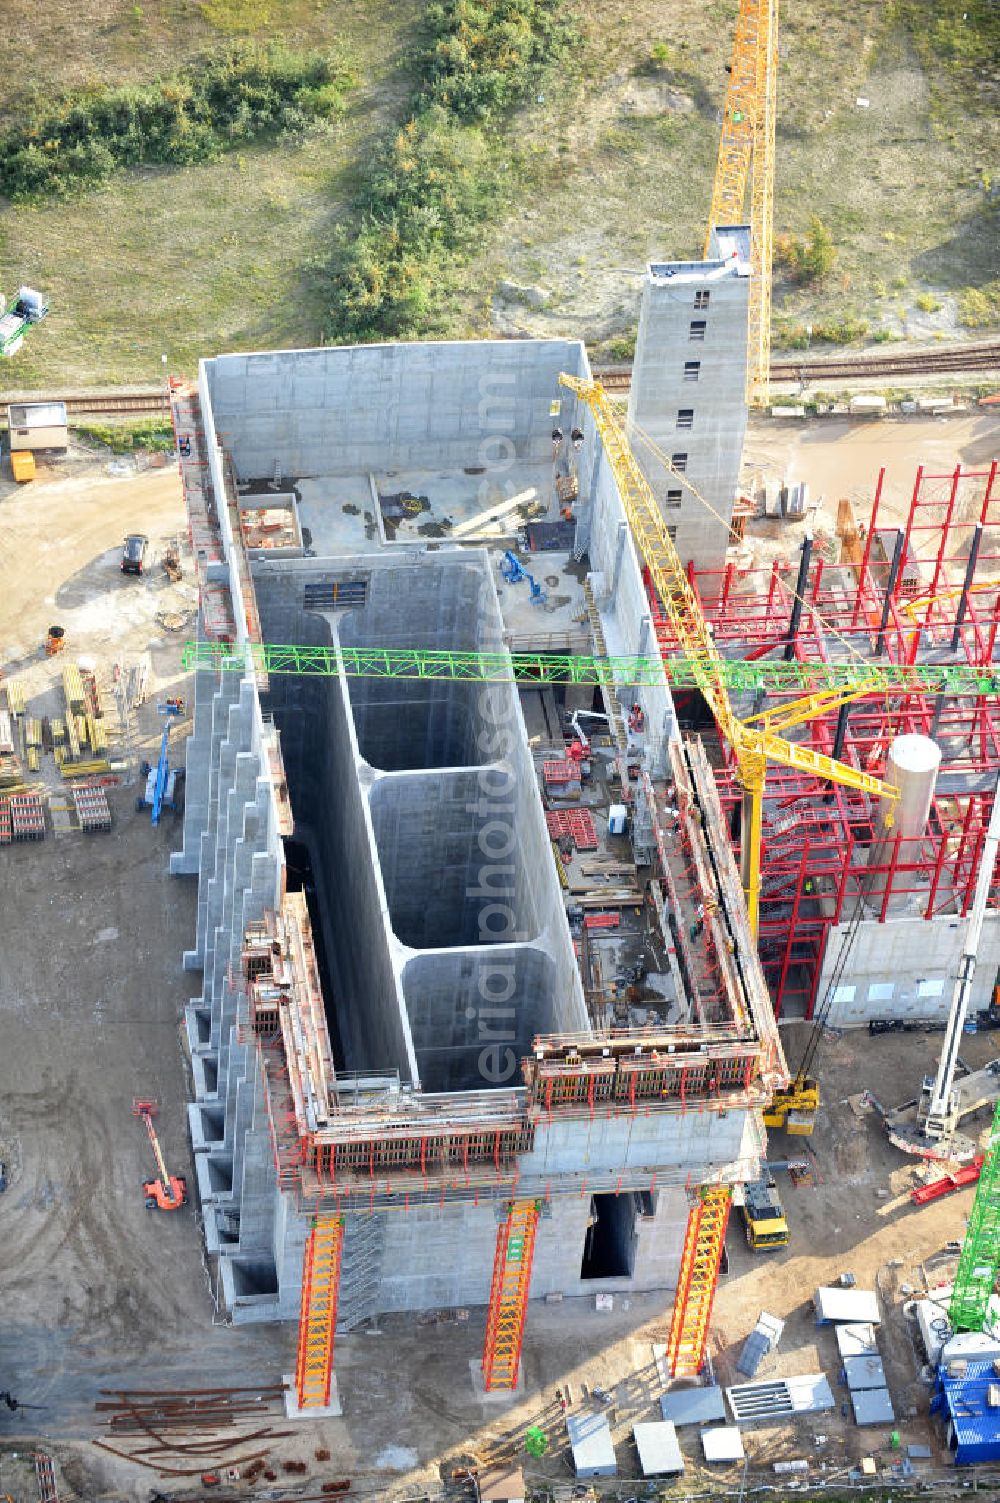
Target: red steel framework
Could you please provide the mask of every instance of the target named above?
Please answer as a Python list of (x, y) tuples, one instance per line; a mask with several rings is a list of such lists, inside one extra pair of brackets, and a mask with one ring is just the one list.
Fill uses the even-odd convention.
[[(874, 852), (873, 810), (865, 796), (783, 768), (769, 766), (763, 835), (759, 949), (777, 1013), (812, 1016), (828, 937), (833, 926), (850, 918), (862, 889), (878, 922), (902, 912), (927, 918), (968, 913), (1000, 759), (1000, 708), (993, 696), (879, 692), (805, 725), (802, 733), (817, 749), (868, 772), (882, 773), (889, 744), (899, 734), (931, 735), (942, 747), (942, 767), (926, 833), (919, 840), (891, 839)], [(790, 556), (746, 573), (732, 562), (719, 574), (689, 572), (724, 656), (757, 661), (771, 654), (823, 665), (856, 654), (862, 664), (932, 662), (980, 665), (995, 662), (1000, 610), (1000, 482), (996, 460), (984, 468), (932, 473), (919, 466), (907, 502), (901, 507), (888, 501), (885, 468), (879, 472), (867, 525), (841, 525), (839, 562), (816, 547), (806, 570), (797, 620), (795, 608), (801, 560)], [(708, 733), (716, 781), (732, 838), (738, 846), (740, 793), (732, 754)], [(647, 579), (657, 640), (667, 655), (678, 649)], [(678, 713), (704, 721), (704, 708), (678, 694)], [(767, 708), (804, 691), (798, 688), (768, 695)], [(1000, 900), (997, 874), (991, 903)]]

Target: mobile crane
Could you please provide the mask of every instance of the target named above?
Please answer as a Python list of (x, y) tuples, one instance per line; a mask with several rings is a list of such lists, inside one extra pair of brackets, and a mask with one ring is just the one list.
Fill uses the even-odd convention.
[(169, 1174), (153, 1123), (153, 1118), (158, 1108), (157, 1103), (150, 1099), (138, 1098), (133, 1101), (132, 1114), (142, 1119), (146, 1126), (158, 1172), (158, 1178), (144, 1181), (145, 1205), (146, 1210), (158, 1209), (166, 1211), (175, 1211), (188, 1202), (186, 1177)]
[(157, 764), (153, 767), (147, 763), (142, 764), (140, 771), (146, 779), (144, 793), (136, 797), (136, 811), (140, 812), (147, 807), (151, 809), (151, 824), (155, 827), (159, 824), (162, 811), (165, 807), (176, 813), (180, 813), (179, 792), (184, 779), (184, 769), (170, 768), (167, 755), (171, 723), (183, 713), (183, 701), (179, 699), (169, 699), (159, 707), (159, 713), (166, 717)]
[(969, 915), (936, 1075), (924, 1077), (919, 1098), (886, 1115), (886, 1123), (892, 1143), (905, 1152), (931, 1159), (965, 1162), (974, 1158), (978, 1146), (957, 1129), (962, 1118), (1000, 1098), (1000, 1059), (955, 1082), (959, 1046), (968, 1013), (981, 936), (1000, 843), (1000, 783), (998, 779), (991, 814), (980, 857), (975, 892)]

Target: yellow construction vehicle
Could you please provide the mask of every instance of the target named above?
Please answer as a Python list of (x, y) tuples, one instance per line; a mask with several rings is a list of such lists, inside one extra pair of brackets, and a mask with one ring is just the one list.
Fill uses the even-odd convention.
[(754, 1251), (771, 1251), (789, 1243), (789, 1230), (774, 1178), (766, 1170), (760, 1179), (743, 1185), (741, 1210), (748, 1246)]

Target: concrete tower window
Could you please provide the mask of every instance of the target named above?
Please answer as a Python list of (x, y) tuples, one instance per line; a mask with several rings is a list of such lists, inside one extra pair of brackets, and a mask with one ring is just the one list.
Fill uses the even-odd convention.
[(695, 309), (707, 309), (709, 305), (710, 294), (709, 290), (699, 290), (695, 292), (694, 303)]
[(679, 409), (677, 415), (677, 421), (676, 425), (678, 429), (689, 429), (693, 427), (694, 413), (694, 409)]
[(682, 473), (686, 471), (688, 456), (687, 452), (675, 452), (671, 457), (671, 462), (674, 469)]
[(684, 362), (684, 380), (687, 382), (697, 382), (700, 377), (700, 370), (701, 362), (697, 360), (693, 360)]
[(689, 328), (689, 337), (691, 341), (702, 342), (705, 340), (707, 321), (703, 319), (691, 320)]
[(671, 541), (676, 541), (678, 526), (677, 524), (669, 524), (666, 529), (668, 535)]
[(667, 489), (666, 496), (666, 505), (669, 507), (679, 507), (682, 503), (682, 491), (680, 488), (672, 489)]

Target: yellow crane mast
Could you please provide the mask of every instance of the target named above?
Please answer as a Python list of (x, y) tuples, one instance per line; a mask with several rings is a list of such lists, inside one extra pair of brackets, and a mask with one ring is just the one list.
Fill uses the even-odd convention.
[(712, 227), (742, 221), (748, 178), (751, 190), (751, 276), (749, 300), (746, 393), (749, 405), (767, 402), (770, 355), (771, 294), (773, 251), (773, 207), (778, 57), (778, 0), (740, 0), (704, 252), (707, 258)]
[[(613, 405), (600, 384), (561, 373), (560, 382), (588, 406), (603, 443), (637, 545), (678, 640), (681, 655), (688, 659), (699, 687), (712, 712), (720, 733), (732, 746), (745, 798), (741, 845), (743, 882), (752, 934), (758, 933), (762, 802), (768, 760), (892, 801), (900, 796), (896, 787), (824, 755), (811, 747), (787, 740), (779, 733), (860, 697), (875, 687), (875, 680), (866, 678), (846, 688), (820, 691), (802, 697), (753, 719), (760, 725), (740, 721), (729, 700), (724, 661), (663, 519), (656, 498), (633, 453)], [(707, 505), (687, 479), (666, 462), (676, 479)]]

